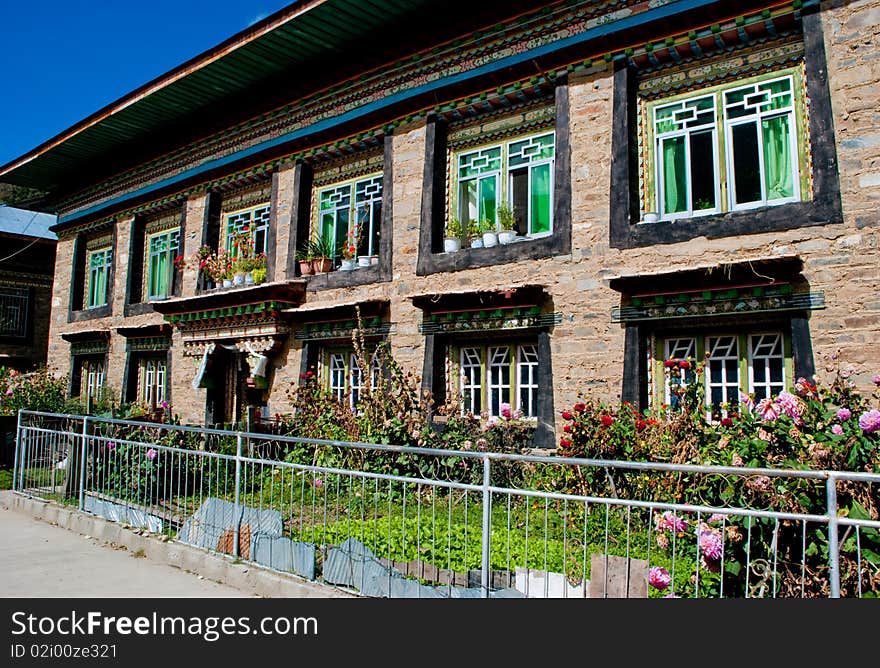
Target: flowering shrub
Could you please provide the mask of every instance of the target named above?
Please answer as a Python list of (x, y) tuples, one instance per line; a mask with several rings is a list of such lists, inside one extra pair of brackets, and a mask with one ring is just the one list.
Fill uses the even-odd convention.
[[(625, 403), (619, 407), (582, 397), (561, 415), (564, 422), (557, 453), (564, 457), (752, 467), (880, 472), (880, 376), (875, 377), (875, 389), (868, 397), (855, 388), (849, 367), (841, 368), (838, 356), (830, 356), (825, 367), (831, 379), (818, 385), (800, 377), (791, 390), (758, 400), (744, 394), (736, 404), (724, 405), (710, 417), (705, 409), (701, 364), (688, 364), (688, 383), (671, 384), (673, 401), (655, 411), (638, 412)], [(583, 494), (724, 507), (728, 506), (805, 513), (825, 513), (825, 481), (763, 476), (732, 476), (653, 472), (649, 475), (626, 469), (590, 466), (576, 468), (577, 474), (564, 479), (549, 474), (541, 482), (548, 488)], [(880, 492), (867, 485), (843, 482), (838, 484), (838, 502), (842, 513), (876, 520), (880, 515)], [(775, 536), (764, 524), (753, 528), (753, 543), (767, 546), (776, 539), (781, 562), (801, 563), (803, 532), (795, 523), (781, 523)], [(702, 528), (682, 542), (699, 549), (704, 566), (710, 575), (721, 550), (720, 527)], [(861, 534), (861, 559), (871, 560), (880, 574), (880, 539), (868, 529)], [(807, 555), (827, 553), (827, 535), (819, 525), (807, 532)], [(742, 568), (746, 558), (734, 540), (727, 540), (725, 562), (728, 573)], [(841, 544), (842, 564), (856, 557), (852, 536)], [(669, 360), (663, 367), (672, 378), (681, 378), (681, 360)], [(843, 587), (856, 587), (858, 569), (852, 568), (842, 582)], [(785, 581), (791, 586), (801, 575), (795, 568)], [(658, 523), (658, 540), (670, 526)], [(870, 586), (880, 593), (880, 575)], [(726, 525), (724, 531), (738, 531), (734, 525)], [(816, 569), (824, 568), (822, 559), (818, 559)]]

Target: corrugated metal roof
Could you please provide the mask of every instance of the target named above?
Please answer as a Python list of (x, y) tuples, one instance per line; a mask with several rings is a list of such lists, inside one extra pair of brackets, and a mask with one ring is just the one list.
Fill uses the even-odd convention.
[(0, 233), (57, 240), (57, 235), (48, 229), (57, 222), (57, 216), (8, 206), (0, 204)]

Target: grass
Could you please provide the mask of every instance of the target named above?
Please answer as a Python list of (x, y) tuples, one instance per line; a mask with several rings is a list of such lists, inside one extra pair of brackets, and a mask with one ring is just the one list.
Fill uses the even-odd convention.
[(9, 490), (13, 488), (13, 473), (11, 469), (7, 469), (3, 468), (5, 469), (0, 469), (0, 490)]

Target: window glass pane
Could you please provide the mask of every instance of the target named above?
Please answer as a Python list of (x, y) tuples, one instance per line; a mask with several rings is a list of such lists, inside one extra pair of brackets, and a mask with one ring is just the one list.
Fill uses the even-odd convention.
[(493, 177), (483, 178), (479, 180), (479, 220), (487, 220), (494, 226), (496, 223), (496, 202), (497, 180), (493, 175)]
[(477, 180), (470, 180), (459, 183), (459, 218), (463, 225), (466, 221), (479, 219), (479, 207), (477, 197)]
[(693, 207), (694, 211), (712, 209), (716, 208), (716, 187), (714, 166), (715, 158), (714, 136), (712, 132), (700, 132), (690, 134), (690, 169)]
[(537, 380), (538, 358), (536, 345), (523, 345), (518, 348), (518, 359), (517, 363), (519, 368), (517, 392), (518, 396), (517, 406), (527, 418), (537, 416), (537, 399), (538, 385)]
[(511, 382), (510, 375), (510, 348), (506, 347), (490, 347), (487, 352), (489, 361), (488, 370), (489, 414), (493, 416), (500, 416), (501, 404), (505, 403), (510, 404), (510, 386)]
[(664, 214), (683, 212), (687, 210), (687, 189), (686, 185), (687, 177), (685, 162), (685, 138), (680, 136), (662, 139), (660, 158), (662, 183), (661, 192)]
[(334, 353), (329, 356), (329, 388), (332, 395), (340, 402), (344, 402), (346, 397), (346, 378), (345, 359), (342, 354)]
[(708, 386), (706, 393), (708, 407), (714, 418), (720, 417), (722, 411), (721, 404), (726, 402), (730, 407), (738, 403), (740, 387), (739, 368), (739, 353), (738, 338), (732, 334), (723, 336), (710, 336), (706, 338), (707, 364), (709, 371), (706, 381)]
[[(679, 410), (680, 392), (694, 381), (695, 375), (693, 368), (684, 369), (677, 365), (667, 368), (664, 373), (665, 395), (665, 403), (674, 410)], [(696, 339), (692, 337), (668, 338), (664, 341), (665, 352), (665, 360), (672, 360), (679, 361), (683, 360), (694, 361), (696, 356)]]
[(531, 218), (530, 233), (535, 234), (550, 232), (551, 201), (550, 182), (550, 164), (543, 164), (531, 168), (532, 183), (531, 188)]
[(765, 186), (768, 200), (794, 197), (794, 182), (792, 165), (790, 127), (791, 117), (787, 115), (763, 120), (762, 125), (765, 176)]
[(529, 173), (526, 167), (510, 171), (510, 188), (511, 192), (510, 197), (516, 223), (516, 230), (518, 235), (527, 235), (529, 232), (528, 217), (529, 207)]
[(757, 124), (749, 122), (736, 125), (732, 129), (732, 148), (733, 176), (735, 184), (735, 203), (739, 204), (762, 201), (758, 145)]
[(461, 377), (460, 381), (462, 398), (462, 407), (463, 411), (479, 415), (482, 409), (481, 383), (482, 375), (482, 366), (480, 349), (475, 348), (462, 348), (460, 355), (460, 365)]
[(751, 376), (751, 386), (748, 390), (755, 394), (756, 400), (777, 394), (784, 389), (784, 360), (783, 341), (781, 333), (753, 334), (749, 337)]

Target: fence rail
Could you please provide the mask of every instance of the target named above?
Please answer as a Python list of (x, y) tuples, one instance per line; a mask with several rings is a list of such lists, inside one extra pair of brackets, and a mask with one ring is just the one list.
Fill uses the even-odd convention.
[(309, 439), (278, 435), (23, 411), (19, 412), (13, 481), (16, 492), (77, 505), (80, 510), (168, 535), (174, 539), (319, 582), (376, 597), (874, 597), (880, 594), (880, 473), (685, 465), (430, 449)]

